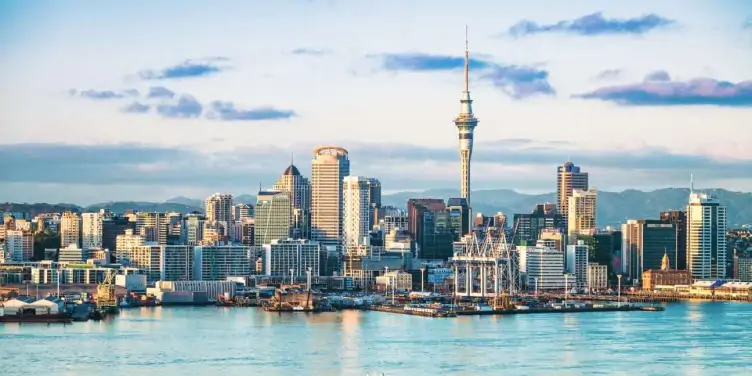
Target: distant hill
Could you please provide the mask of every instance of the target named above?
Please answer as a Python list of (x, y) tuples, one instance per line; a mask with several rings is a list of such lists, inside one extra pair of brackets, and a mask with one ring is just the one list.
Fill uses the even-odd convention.
[[(660, 211), (685, 208), (689, 194), (689, 189), (668, 188), (649, 192), (634, 190), (628, 190), (621, 192), (598, 191), (598, 226), (616, 226), (631, 218), (658, 218)], [(162, 203), (148, 202), (113, 202), (97, 204), (83, 208), (70, 204), (20, 204), (8, 203), (0, 205), (6, 212), (29, 212), (32, 216), (44, 212), (61, 212), (65, 210), (84, 211), (95, 211), (101, 208), (107, 208), (116, 213), (121, 213), (129, 209), (141, 211), (180, 212), (203, 211), (203, 200), (184, 197), (175, 197)], [(537, 203), (556, 202), (555, 193), (532, 195), (519, 193), (511, 190), (474, 190), (472, 198), (474, 212), (488, 215), (500, 212), (510, 215), (530, 212)], [(703, 191), (717, 196), (728, 208), (728, 219), (729, 227), (752, 223), (752, 193), (733, 192), (721, 189), (710, 189)], [(382, 204), (404, 208), (409, 198), (447, 198), (460, 196), (458, 191), (447, 189), (436, 189), (420, 192), (401, 192), (382, 196)], [(235, 197), (235, 202), (251, 204), (255, 204), (256, 196), (247, 194), (242, 194)]]

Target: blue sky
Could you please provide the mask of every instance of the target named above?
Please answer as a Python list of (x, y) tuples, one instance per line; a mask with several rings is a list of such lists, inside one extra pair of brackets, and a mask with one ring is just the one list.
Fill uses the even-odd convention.
[(480, 121), (475, 133), (473, 189), (509, 188), (527, 192), (554, 191), (556, 165), (570, 159), (591, 173), (592, 185), (601, 190), (645, 189), (687, 185), (692, 172), (697, 186), (752, 191), (752, 3), (744, 1), (566, 1), (391, 1), (367, 2), (331, 1), (163, 1), (97, 2), (7, 1), (0, 3), (0, 149), (2, 198), (7, 201), (64, 201), (84, 204), (109, 200), (159, 200), (179, 195), (202, 197), (216, 191), (254, 193), (260, 184), (270, 186), (292, 158), (303, 173), (309, 174), (313, 147), (329, 143), (349, 149), (353, 174), (378, 177), (388, 191), (459, 187), (459, 159), (454, 118), (459, 111), (465, 24), (469, 25), (474, 110)]

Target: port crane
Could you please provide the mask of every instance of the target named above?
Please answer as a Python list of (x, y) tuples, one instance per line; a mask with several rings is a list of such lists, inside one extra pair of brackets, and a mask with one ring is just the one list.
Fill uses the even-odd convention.
[(115, 288), (114, 278), (117, 273), (115, 270), (108, 270), (102, 283), (99, 284), (97, 288), (96, 305), (98, 310), (108, 312), (116, 311), (118, 306)]

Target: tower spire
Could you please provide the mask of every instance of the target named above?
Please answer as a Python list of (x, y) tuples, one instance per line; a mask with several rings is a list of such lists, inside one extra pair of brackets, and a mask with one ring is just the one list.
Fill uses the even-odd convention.
[(464, 92), (469, 94), (469, 54), (468, 31), (468, 27), (469, 26), (465, 25), (465, 53), (464, 76)]

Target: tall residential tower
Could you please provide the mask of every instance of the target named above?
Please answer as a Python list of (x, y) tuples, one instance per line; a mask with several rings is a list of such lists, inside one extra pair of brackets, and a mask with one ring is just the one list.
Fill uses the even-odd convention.
[(469, 52), (467, 38), (467, 26), (466, 28), (464, 78), (464, 88), (461, 98), (461, 107), (459, 115), (455, 118), (454, 122), (458, 130), (459, 144), (461, 163), (461, 197), (466, 199), (468, 205), (471, 205), (470, 197), (471, 191), (470, 179), (471, 171), (471, 160), (473, 144), (473, 132), (479, 121), (472, 112), (472, 101), (469, 89)]
[(588, 172), (581, 172), (580, 167), (575, 165), (571, 162), (567, 162), (557, 168), (557, 208), (559, 213), (563, 215), (565, 220), (564, 227), (568, 227), (569, 199), (572, 195), (575, 189), (585, 190), (589, 189)]

